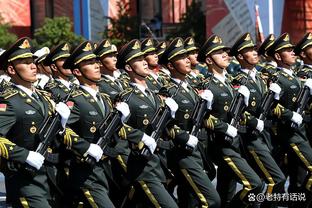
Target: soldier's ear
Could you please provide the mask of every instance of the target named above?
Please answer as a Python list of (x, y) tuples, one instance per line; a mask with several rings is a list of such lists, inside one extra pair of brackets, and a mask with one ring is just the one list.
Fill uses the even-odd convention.
[(212, 57), (207, 56), (205, 60), (205, 63), (209, 65), (213, 64), (213, 62), (211, 58)]
[(76, 68), (72, 70), (72, 72), (74, 75), (79, 77), (82, 76), (82, 75), (79, 69)]
[(278, 61), (281, 61), (281, 57), (279, 53), (274, 53), (274, 59)]
[(173, 70), (174, 69), (174, 65), (170, 62), (167, 63), (167, 67), (169, 70)]
[(307, 57), (305, 52), (303, 51), (301, 51), (299, 55), (301, 56), (299, 57), (306, 58)]
[(7, 66), (7, 71), (8, 75), (12, 75), (16, 74), (15, 69), (12, 65), (12, 64), (9, 63)]
[(50, 65), (51, 70), (53, 71), (57, 71), (57, 67), (54, 63)]
[(235, 57), (238, 59), (243, 60), (243, 58), (244, 58), (242, 54), (239, 54)]
[(124, 68), (125, 70), (130, 72), (131, 70), (132, 72), (132, 69), (130, 65), (128, 64), (126, 64)]

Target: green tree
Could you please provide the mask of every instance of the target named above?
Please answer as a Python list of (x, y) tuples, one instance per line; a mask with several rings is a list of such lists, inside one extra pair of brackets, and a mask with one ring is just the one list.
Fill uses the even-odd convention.
[(130, 3), (124, 3), (120, 1), (117, 2), (118, 10), (118, 17), (115, 19), (110, 19), (111, 27), (108, 28), (104, 34), (104, 38), (109, 38), (114, 45), (115, 43), (118, 47), (119, 46), (124, 43), (131, 40), (131, 39), (138, 38), (138, 17), (136, 16), (130, 16), (131, 9), (130, 7)]
[(34, 39), (34, 45), (40, 47), (46, 46), (50, 48), (62, 42), (67, 42), (71, 44), (72, 45), (76, 45), (82, 41), (83, 37), (76, 35), (72, 30), (72, 24), (69, 18), (67, 17), (57, 17), (52, 19), (50, 18), (46, 18), (44, 22), (43, 26), (35, 30)]
[(201, 2), (193, 0), (191, 4), (187, 7), (186, 11), (182, 16), (180, 19), (180, 23), (176, 31), (173, 32), (165, 38), (170, 39), (178, 36), (179, 37), (185, 38), (191, 36), (193, 36), (197, 44), (203, 44), (205, 40), (205, 31), (206, 25), (205, 20), (205, 16), (202, 10), (201, 6)]
[(7, 23), (4, 23), (4, 21), (2, 17), (0, 15), (0, 48), (6, 49), (7, 48), (11, 45), (17, 40), (17, 36), (9, 31), (11, 27), (11, 25)]

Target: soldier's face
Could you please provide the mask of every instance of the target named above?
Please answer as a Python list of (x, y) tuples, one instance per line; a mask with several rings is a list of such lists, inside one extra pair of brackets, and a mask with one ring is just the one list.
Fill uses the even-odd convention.
[(188, 57), (190, 61), (192, 66), (194, 66), (198, 64), (199, 62), (198, 63), (197, 58), (198, 54), (197, 51), (192, 51), (194, 52), (190, 52), (188, 55)]
[(191, 72), (191, 63), (189, 59), (187, 54), (183, 54), (173, 58), (171, 62), (173, 64), (175, 69), (179, 71), (180, 73), (187, 74)]
[(56, 60), (55, 64), (58, 68), (58, 70), (60, 70), (62, 74), (65, 74), (63, 75), (68, 76), (72, 75), (72, 73), (70, 69), (65, 69), (64, 70), (63, 65), (66, 59), (64, 58), (59, 58), (61, 59)]
[(152, 53), (148, 53), (150, 54), (145, 55), (145, 59), (149, 66), (154, 67), (158, 66), (158, 57), (156, 53), (154, 52)]
[[(18, 59), (13, 61), (12, 63), (14, 67), (14, 68), (17, 72), (23, 79), (28, 81), (31, 82), (35, 82), (37, 79), (36, 75), (37, 73), (37, 68), (35, 64), (33, 62), (33, 58), (26, 58), (22, 59)], [(17, 76), (18, 76), (16, 73), (14, 74)], [(9, 72), (10, 73), (11, 69)]]
[(103, 66), (106, 70), (113, 71), (117, 70), (116, 66), (117, 60), (116, 54), (111, 54), (113, 53), (105, 55), (100, 58), (101, 60), (102, 68)]
[(304, 53), (308, 60), (312, 61), (312, 46), (308, 46), (304, 51)]
[(256, 52), (255, 48), (245, 48), (247, 49), (243, 49), (241, 52), (242, 55), (247, 62), (249, 64), (256, 65), (259, 61), (259, 59), (257, 51)]
[(293, 53), (293, 48), (285, 48), (287, 49), (282, 49), (279, 53), (280, 59), (282, 62), (287, 64), (290, 65), (294, 64), (296, 61), (296, 57), (294, 51)]
[[(214, 61), (218, 66), (219, 67), (220, 67), (224, 69), (225, 68), (229, 65), (229, 57), (227, 52), (221, 49), (216, 51), (211, 54), (211, 59), (212, 57)], [(214, 64), (213, 62), (212, 64)]]
[(135, 70), (136, 73), (144, 77), (148, 76), (149, 74), (148, 66), (146, 61), (145, 60), (143, 56), (142, 56), (135, 58), (131, 60), (130, 60), (129, 64), (130, 64), (133, 70)]
[(94, 58), (95, 59), (86, 60), (81, 62), (78, 66), (80, 70), (83, 74), (85, 76), (89, 79), (92, 80), (96, 80), (94, 81), (100, 80), (101, 77), (100, 68), (97, 60)]

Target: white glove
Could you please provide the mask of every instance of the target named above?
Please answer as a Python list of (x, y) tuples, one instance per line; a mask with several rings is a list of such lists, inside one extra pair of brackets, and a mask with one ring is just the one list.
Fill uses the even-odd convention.
[(258, 122), (257, 123), (256, 129), (260, 132), (262, 132), (264, 128), (264, 121), (257, 119)]
[(273, 93), (274, 91), (274, 98), (275, 100), (279, 100), (280, 98), (281, 87), (277, 84), (276, 83), (272, 83), (269, 88), (269, 91), (270, 89)]
[(128, 118), (130, 114), (130, 110), (128, 104), (124, 102), (120, 102), (116, 104), (116, 108), (120, 113), (121, 111), (122, 117), (121, 115), (121, 120), (124, 124), (124, 121)]
[(44, 162), (44, 156), (37, 152), (31, 151), (29, 151), (29, 153), (27, 157), (25, 162), (27, 163), (38, 170), (40, 169)]
[(194, 146), (196, 146), (198, 142), (198, 138), (192, 135), (189, 135), (189, 138), (186, 144), (191, 147), (194, 148), (196, 147)]
[(157, 146), (157, 144), (154, 138), (151, 137), (144, 133), (142, 140), (142, 141), (148, 148), (152, 154), (153, 154)]
[(299, 126), (302, 124), (303, 119), (301, 115), (296, 112), (293, 112), (293, 117), (292, 115), (291, 121), (295, 123)]
[(304, 86), (307, 86), (310, 90), (310, 95), (312, 95), (312, 79), (310, 78), (309, 78), (305, 81)]
[(250, 93), (249, 89), (245, 86), (243, 85), (241, 85), (238, 90), (238, 93), (242, 94), (244, 97), (244, 101), (246, 106), (248, 106)]
[(98, 162), (101, 158), (103, 154), (103, 150), (102, 149), (99, 145), (91, 143), (90, 144), (90, 145), (87, 151), (84, 155), (84, 156), (89, 155), (91, 156)]
[(55, 109), (59, 114), (61, 117), (61, 123), (63, 128), (65, 128), (67, 122), (70, 115), (70, 110), (68, 106), (64, 103), (62, 102), (58, 102), (60, 103), (56, 104)]
[(238, 132), (237, 128), (236, 128), (233, 126), (229, 124), (228, 125), (228, 129), (227, 127), (226, 135), (227, 135), (233, 138), (237, 136), (237, 130)]
[(200, 95), (201, 98), (207, 101), (207, 109), (210, 110), (212, 109), (213, 97), (213, 93), (209, 90), (207, 89), (203, 91)]
[(175, 114), (178, 109), (178, 105), (175, 100), (169, 97), (170, 98), (166, 98), (165, 100), (165, 104), (170, 108), (171, 112), (171, 117), (174, 118), (175, 118)]

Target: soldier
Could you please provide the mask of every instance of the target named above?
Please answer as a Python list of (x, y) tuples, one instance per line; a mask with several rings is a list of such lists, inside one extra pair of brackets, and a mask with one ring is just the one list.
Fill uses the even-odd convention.
[[(293, 52), (294, 45), (292, 45), (288, 34), (284, 33), (279, 38), (275, 40), (268, 53), (277, 62), (278, 68), (278, 82), (277, 82), (282, 89), (282, 93), (279, 102), (285, 109), (279, 105), (277, 106), (280, 118), (277, 131), (279, 141), (287, 154), (287, 163), (290, 180), (290, 184), (288, 190), (289, 193), (306, 193), (306, 201), (301, 204), (302, 207), (306, 207), (310, 203), (311, 195), (311, 184), (310, 182), (312, 173), (310, 168), (312, 163), (312, 150), (306, 135), (305, 129), (302, 123), (302, 116), (296, 112), (296, 101), (301, 87), (298, 78), (291, 69), (291, 65), (295, 63), (296, 59), (294, 51)], [(303, 167), (309, 173), (303, 183), (300, 183), (297, 178), (299, 167)], [(306, 87), (311, 88), (310, 83), (306, 82)], [(291, 127), (293, 122), (298, 128)], [(284, 114), (280, 112), (286, 112), (287, 108), (289, 113)]]
[[(162, 78), (163, 82), (163, 85), (167, 84), (169, 82), (171, 75), (169, 70), (165, 67), (159, 63), (159, 61), (158, 62), (159, 64), (159, 74), (163, 79)], [(158, 57), (158, 60), (162, 59), (161, 58), (161, 57), (164, 52), (166, 48), (166, 46), (167, 46), (165, 41), (163, 41), (159, 43), (156, 47), (156, 53)]]
[[(173, 140), (176, 146), (168, 153), (168, 164), (171, 169), (174, 170), (178, 186), (178, 199), (180, 207), (194, 207), (198, 206), (205, 207), (219, 207), (221, 202), (218, 194), (207, 175), (204, 171), (202, 158), (198, 148), (195, 148), (198, 141), (197, 137), (190, 135), (188, 140), (181, 141), (177, 140)], [(191, 117), (194, 112), (194, 106), (200, 101), (200, 97), (186, 80), (186, 77), (191, 71), (190, 63), (187, 52), (184, 48), (183, 40), (180, 38), (175, 38), (169, 45), (162, 56), (161, 63), (167, 67), (171, 74), (171, 83), (166, 86), (171, 94), (172, 94), (176, 91), (179, 84), (181, 83), (182, 87), (177, 93), (174, 99), (178, 103), (179, 108), (175, 116), (176, 121), (176, 125), (186, 132), (191, 132), (193, 124)], [(208, 100), (212, 98), (211, 92), (205, 91), (201, 98)], [(191, 149), (188, 151), (185, 149)]]
[(100, 92), (101, 92), (105, 93), (109, 95), (112, 101), (114, 101), (117, 95), (122, 91), (125, 86), (122, 81), (118, 78), (114, 72), (118, 69), (116, 68), (117, 58), (117, 49), (115, 45), (111, 44), (109, 40), (105, 39), (104, 38), (98, 45), (94, 52), (96, 54), (100, 61), (101, 65), (100, 69), (101, 69), (102, 78), (100, 82), (98, 82)]
[(275, 37), (273, 34), (269, 34), (267, 37), (260, 46), (258, 50), (258, 55), (263, 57), (263, 65), (264, 65), (261, 69), (261, 76), (264, 80), (268, 80), (268, 78), (276, 72), (275, 70), (277, 66), (276, 62), (274, 60), (271, 56), (268, 56), (267, 52), (273, 44), (275, 39)]
[[(117, 153), (110, 148), (111, 142), (106, 140), (107, 144), (103, 150), (97, 143), (100, 137), (100, 131), (104, 130), (98, 129), (103, 121), (105, 121), (114, 109), (108, 95), (99, 92), (97, 84), (101, 77), (99, 65), (95, 55), (92, 50), (92, 46), (90, 42), (86, 41), (79, 45), (67, 59), (64, 63), (64, 68), (71, 69), (81, 84), (79, 88), (75, 90), (68, 103), (72, 110), (67, 124), (81, 137), (84, 142), (76, 152), (80, 153), (70, 163), (69, 177), (71, 189), (75, 202), (83, 201), (84, 206), (91, 207), (115, 207), (109, 197), (109, 189), (108, 178), (111, 174), (110, 161), (110, 157), (116, 157)], [(140, 142), (144, 132), (137, 131), (128, 126), (123, 126), (119, 132), (119, 138), (133, 140), (132, 142)], [(123, 122), (129, 114), (129, 109), (126, 103), (116, 104), (116, 110), (121, 113), (121, 121), (119, 118), (118, 122)], [(94, 167), (85, 162), (85, 157), (88, 155), (96, 160)], [(77, 140), (67, 139), (68, 146), (72, 146)]]
[[(201, 74), (199, 69), (200, 69), (198, 59), (197, 61), (198, 51), (198, 47), (196, 47), (195, 42), (193, 37), (189, 37), (185, 39), (184, 44), (185, 50), (187, 51), (189, 60), (190, 60), (192, 70), (191, 71), (187, 76), (187, 79), (190, 84), (194, 87), (197, 88), (199, 84), (204, 78), (205, 77)], [(202, 71), (204, 70), (202, 69), (200, 70)]]
[(48, 47), (44, 47), (35, 52), (34, 55), (37, 58), (34, 60), (37, 67), (37, 81), (34, 83), (35, 87), (39, 87), (38, 88), (43, 90), (45, 87), (45, 86), (47, 83), (52, 81), (52, 72), (50, 68), (50, 66), (45, 66), (43, 63), (43, 62), (48, 54), (50, 53), (50, 49)]
[[(234, 81), (236, 86), (244, 85), (250, 90), (250, 100), (244, 114), (245, 116), (247, 128), (247, 132), (241, 134), (243, 144), (246, 152), (247, 160), (260, 177), (264, 178), (266, 183), (268, 184), (266, 192), (267, 195), (272, 195), (272, 193), (284, 193), (284, 186), (286, 179), (284, 175), (273, 158), (272, 158), (269, 146), (271, 147), (270, 134), (264, 128), (264, 121), (259, 119), (258, 118), (262, 109), (262, 102), (265, 95), (268, 91), (265, 81), (261, 79), (260, 74), (255, 67), (259, 60), (255, 47), (256, 47), (251, 38), (249, 33), (244, 33), (235, 43), (231, 49), (230, 54), (236, 57), (241, 66), (240, 70), (237, 74)], [(279, 96), (280, 88), (275, 82), (270, 85), (270, 90), (274, 92), (277, 99)], [(267, 202), (262, 205), (264, 207), (275, 207), (276, 202)], [(268, 122), (269, 118), (265, 121)], [(273, 111), (273, 109), (269, 111)]]
[(70, 69), (67, 69), (63, 67), (63, 65), (66, 59), (70, 56), (68, 43), (62, 43), (58, 45), (51, 49), (51, 51), (47, 56), (44, 61), (44, 65), (49, 66), (52, 70), (53, 77), (55, 82), (51, 82), (46, 85), (45, 90), (51, 93), (53, 98), (56, 99), (61, 99), (63, 98), (67, 95), (71, 88), (70, 76), (72, 76), (72, 73)]
[[(213, 75), (210, 82), (206, 85), (214, 94), (213, 104), (212, 104), (209, 118), (205, 121), (207, 129), (210, 129), (212, 140), (214, 143), (212, 154), (218, 166), (217, 183), (217, 189), (221, 197), (222, 203), (222, 207), (242, 207), (254, 204), (255, 200), (250, 200), (250, 197), (259, 193), (263, 190), (264, 185), (260, 178), (241, 155), (239, 149), (240, 143), (236, 128), (230, 124), (231, 116), (229, 113), (230, 106), (233, 101), (235, 94), (229, 81), (226, 76), (226, 68), (229, 64), (229, 58), (227, 52), (228, 48), (224, 46), (220, 37), (213, 34), (205, 43), (199, 52), (199, 61), (204, 62), (208, 65), (208, 69), (212, 72)], [(238, 91), (244, 97), (245, 103), (249, 98), (249, 91), (245, 87), (241, 86)], [(236, 182), (243, 184), (243, 189), (235, 194)], [(227, 142), (225, 139), (226, 136), (233, 138), (233, 142)]]
[[(64, 126), (69, 115), (69, 110), (64, 103), (55, 105), (55, 103), (49, 99), (46, 92), (35, 89), (33, 84), (36, 80), (36, 67), (33, 61), (33, 55), (31, 52), (31, 46), (28, 38), (22, 38), (17, 41), (6, 51), (0, 56), (1, 69), (5, 70), (11, 78), (12, 84), (0, 95), (0, 104), (1, 108), (0, 113), (1, 157), (6, 160), (7, 166), (2, 170), (5, 176), (7, 201), (11, 203), (13, 207), (58, 207), (52, 199), (54, 195), (52, 185), (54, 182), (50, 174), (53, 169), (52, 161), (48, 160), (48, 156), (52, 153), (52, 148), (48, 150), (47, 154), (43, 155), (35, 151), (40, 141), (38, 139), (38, 133), (44, 122), (57, 111), (62, 117)], [(34, 176), (27, 172), (26, 167), (28, 167), (36, 170)]]
[[(158, 153), (153, 154), (156, 147), (155, 139), (147, 135), (152, 133), (153, 129), (150, 123), (163, 103), (148, 87), (146, 83), (146, 77), (148, 76), (149, 72), (147, 64), (144, 59), (144, 53), (142, 53), (140, 43), (138, 40), (134, 39), (122, 47), (118, 55), (117, 67), (125, 70), (129, 74), (130, 80), (129, 86), (131, 87), (123, 92), (122, 97), (125, 98), (131, 95), (131, 99), (128, 101), (131, 113), (128, 123), (130, 125), (145, 132), (146, 133), (139, 144), (129, 143), (131, 150), (128, 161), (128, 174), (135, 188), (134, 196), (132, 200), (136, 205), (138, 207), (177, 207), (175, 202), (163, 185), (166, 181), (165, 175), (161, 165)], [(140, 153), (145, 145), (148, 148), (150, 153), (148, 157)], [(173, 129), (176, 133), (180, 129)]]
[(156, 48), (155, 48), (153, 40), (150, 38), (146, 38), (148, 39), (144, 39), (141, 44), (141, 49), (144, 54), (144, 58), (148, 65), (149, 73), (149, 74), (146, 78), (146, 82), (148, 86), (148, 88), (152, 90), (153, 92), (158, 93), (160, 89), (163, 85), (162, 76), (161, 78), (158, 74), (158, 57), (156, 53)]

